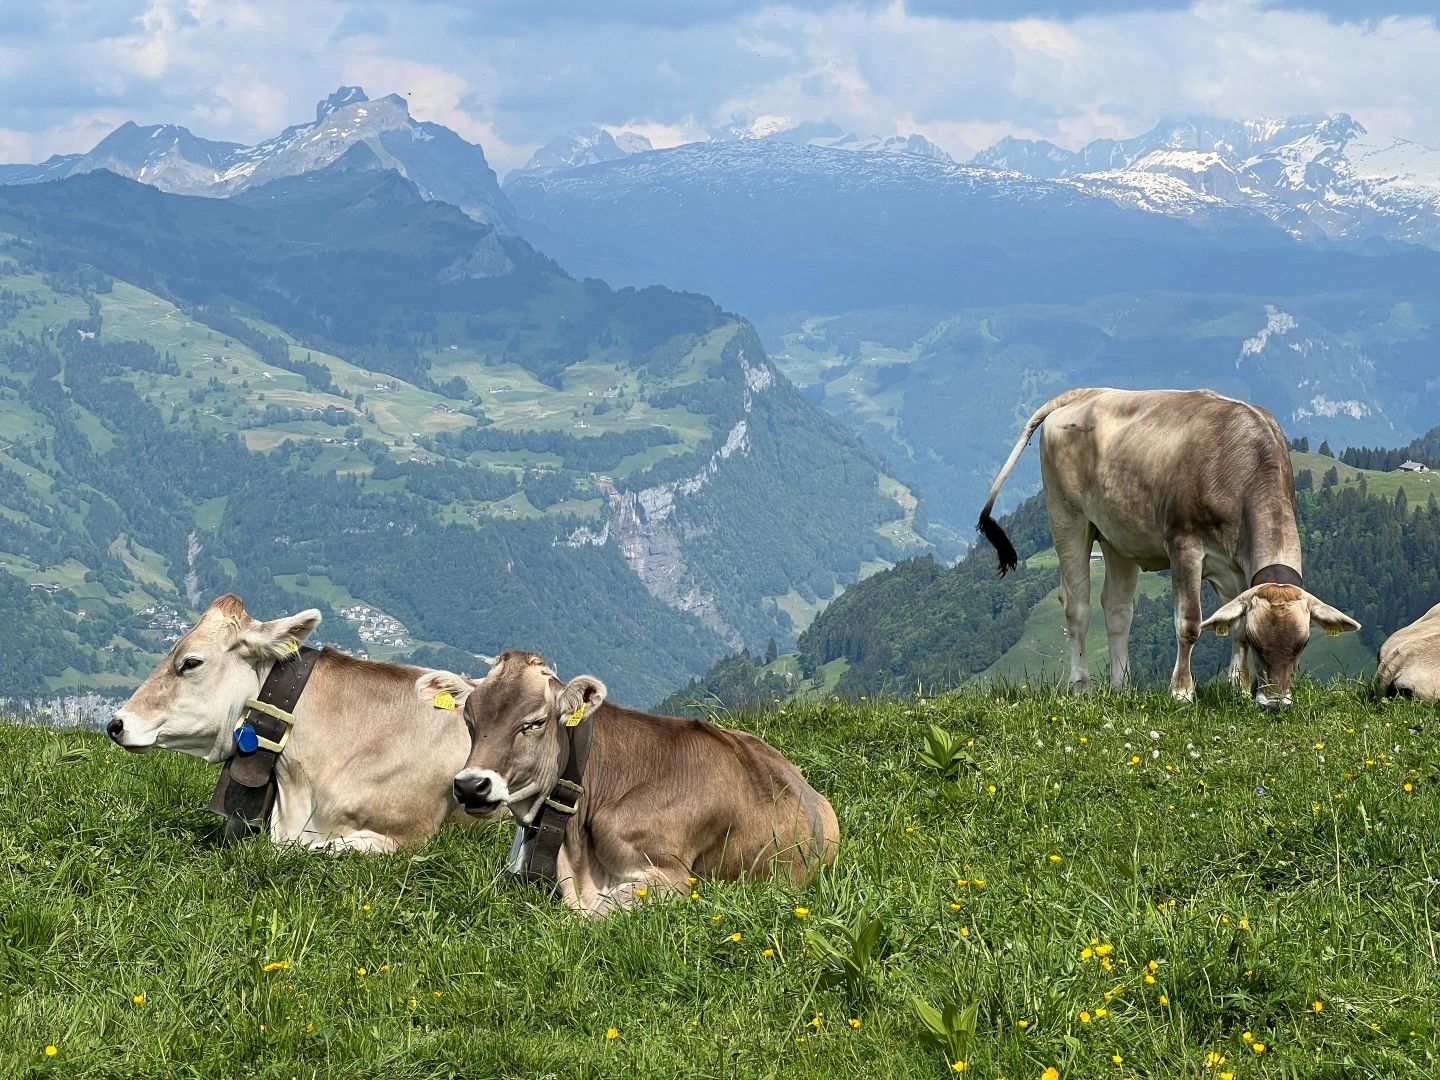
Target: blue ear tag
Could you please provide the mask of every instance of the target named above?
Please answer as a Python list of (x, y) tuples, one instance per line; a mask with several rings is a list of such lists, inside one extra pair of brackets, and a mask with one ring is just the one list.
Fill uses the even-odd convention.
[(250, 753), (259, 748), (259, 737), (253, 727), (247, 722), (242, 724), (236, 732), (236, 741), (238, 750), (243, 753)]

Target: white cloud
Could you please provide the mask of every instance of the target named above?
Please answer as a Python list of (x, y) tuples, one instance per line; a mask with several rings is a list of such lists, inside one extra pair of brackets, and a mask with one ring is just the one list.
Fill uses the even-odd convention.
[(881, 135), (920, 131), (962, 160), (1005, 133), (1044, 137), (1070, 147), (1096, 137), (1136, 135), (1166, 116), (1201, 114), (1234, 117), (1348, 110), (1375, 130), (1440, 146), (1440, 81), (1432, 78), (1440, 31), (1432, 17), (1406, 16), (1351, 22), (1258, 0), (1200, 0), (1187, 9), (1114, 11), (1072, 19), (970, 20), (912, 12), (914, 2), (732, 6), (739, 14), (702, 20), (611, 21), (602, 16), (484, 18), (460, 0), (393, 3), (362, 18), (347, 0), (145, 0), (130, 18), (86, 21), (65, 5), (53, 8), (48, 39), (0, 45), (0, 99), (7, 102), (2, 157), (75, 149), (76, 136), (118, 116), (187, 124), (206, 137), (253, 141), (312, 115), (313, 103), (342, 82), (361, 83), (370, 94), (405, 94), (414, 112), (481, 142), (499, 172), (522, 163), (534, 147), (577, 122), (640, 130), (661, 146), (690, 138), (735, 114), (833, 120), (854, 130)]

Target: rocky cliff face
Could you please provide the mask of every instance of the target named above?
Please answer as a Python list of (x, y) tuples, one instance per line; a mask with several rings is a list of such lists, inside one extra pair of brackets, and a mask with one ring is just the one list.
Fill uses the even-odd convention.
[[(682, 479), (635, 490), (621, 490), (604, 476), (598, 483), (607, 500), (607, 520), (599, 531), (584, 527), (573, 531), (565, 542), (571, 546), (593, 545), (602, 546), (613, 542), (650, 593), (668, 605), (696, 616), (735, 648), (743, 644), (740, 634), (722, 618), (715, 598), (697, 583), (686, 564), (679, 540), (696, 528), (687, 518), (684, 501), (698, 494), (732, 457), (749, 453), (749, 420), (743, 417), (732, 426), (721, 444), (697, 472)], [(753, 407), (753, 396), (773, 387), (776, 375), (767, 361), (752, 362), (743, 349), (737, 355), (744, 381), (743, 408), (747, 418)]]

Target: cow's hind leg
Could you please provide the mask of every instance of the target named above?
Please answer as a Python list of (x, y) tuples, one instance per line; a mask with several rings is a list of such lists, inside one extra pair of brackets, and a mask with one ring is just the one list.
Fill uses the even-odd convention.
[(1204, 552), (1200, 545), (1177, 543), (1170, 547), (1171, 581), (1174, 603), (1177, 652), (1171, 687), (1174, 699), (1187, 702), (1194, 701), (1195, 687), (1191, 666), (1191, 654), (1195, 642), (1198, 638), (1201, 619), (1201, 588)]
[(1081, 516), (1058, 515), (1052, 510), (1050, 517), (1061, 576), (1061, 600), (1065, 613), (1070, 673), (1070, 688), (1073, 693), (1082, 693), (1090, 687), (1090, 676), (1086, 654), (1086, 635), (1089, 627), (1091, 590), (1090, 575), (1090, 554), (1097, 536), (1093, 526)]
[(1101, 544), (1105, 559), (1105, 577), (1101, 597), (1107, 632), (1111, 688), (1117, 690), (1130, 686), (1131, 676), (1128, 649), (1128, 639), (1133, 619), (1134, 603), (1139, 571), (1139, 565), (1118, 553), (1102, 540)]

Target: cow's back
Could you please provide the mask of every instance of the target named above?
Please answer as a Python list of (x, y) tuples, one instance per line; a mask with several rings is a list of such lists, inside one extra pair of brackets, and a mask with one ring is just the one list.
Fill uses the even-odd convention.
[(599, 836), (616, 832), (647, 836), (645, 856), (657, 864), (681, 864), (699, 874), (733, 879), (763, 872), (771, 863), (797, 883), (808, 880), (818, 867), (833, 861), (839, 833), (835, 814), (828, 801), (807, 782), (797, 767), (767, 743), (749, 733), (688, 719), (650, 715), (607, 705), (594, 717), (597, 726), (585, 783), (592, 831)]
[(1041, 435), (1042, 472), (1047, 502), (1092, 521), (1101, 536), (1149, 570), (1168, 565), (1166, 542), (1172, 535), (1239, 528), (1244, 494), (1256, 482), (1285, 488), (1287, 501), (1293, 499), (1293, 482), (1285, 440), (1274, 418), (1263, 409), (1205, 390), (1111, 390), (1105, 390), (1054, 410), (1045, 419)]

